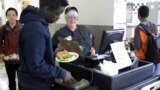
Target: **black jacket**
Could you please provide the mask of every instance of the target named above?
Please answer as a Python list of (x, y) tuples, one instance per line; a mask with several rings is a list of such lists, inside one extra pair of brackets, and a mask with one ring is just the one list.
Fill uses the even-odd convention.
[(80, 26), (78, 25), (76, 30), (73, 32), (70, 30), (69, 29), (67, 26), (65, 26), (62, 28), (61, 28), (54, 33), (56, 34), (54, 34), (52, 39), (53, 47), (54, 51), (57, 47), (58, 42), (59, 44), (58, 37), (65, 38), (69, 36), (70, 36), (73, 38), (71, 39), (79, 43), (79, 45), (83, 47), (83, 54), (86, 55), (90, 55), (89, 50), (90, 52), (90, 49), (94, 46), (94, 42), (93, 37), (89, 30), (85, 27), (84, 26)]

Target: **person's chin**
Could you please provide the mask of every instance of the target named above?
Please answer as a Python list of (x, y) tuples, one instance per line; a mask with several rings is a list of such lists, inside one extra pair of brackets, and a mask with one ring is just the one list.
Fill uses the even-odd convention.
[(49, 23), (56, 23), (58, 21), (56, 20), (52, 20), (54, 21), (50, 21)]
[(57, 19), (51, 19), (53, 20), (48, 20), (48, 23), (55, 23), (59, 20)]
[(75, 23), (70, 23), (70, 25), (75, 26), (77, 24)]
[(52, 21), (54, 22), (52, 23), (56, 23), (58, 20), (58, 19), (56, 19)]

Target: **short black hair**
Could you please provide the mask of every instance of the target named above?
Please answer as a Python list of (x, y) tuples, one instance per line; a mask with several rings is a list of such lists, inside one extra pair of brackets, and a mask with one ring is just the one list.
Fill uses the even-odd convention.
[(50, 10), (55, 10), (59, 8), (60, 7), (66, 7), (68, 5), (68, 1), (66, 0), (40, 0), (39, 4), (40, 8), (42, 8), (46, 6), (48, 6)]
[(148, 17), (149, 15), (149, 8), (147, 6), (143, 5), (139, 7), (141, 8), (138, 9), (138, 15), (141, 17)]
[(12, 10), (13, 11), (15, 11), (17, 17), (18, 15), (18, 13), (16, 9), (12, 7), (11, 7), (7, 9), (5, 14), (6, 14), (7, 17), (8, 12)]
[(75, 7), (67, 7), (65, 11), (65, 15), (66, 14), (71, 10), (75, 10), (78, 14), (78, 9)]

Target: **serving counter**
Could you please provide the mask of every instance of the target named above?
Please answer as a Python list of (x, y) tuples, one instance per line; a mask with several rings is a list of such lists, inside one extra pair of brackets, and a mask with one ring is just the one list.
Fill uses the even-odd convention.
[[(121, 90), (129, 87), (142, 81), (153, 77), (152, 73), (153, 71), (153, 63), (151, 63), (143, 61), (137, 60), (137, 62), (133, 65), (120, 70), (119, 69), (119, 74), (118, 74), (114, 76), (109, 76), (103, 73), (97, 65), (97, 63), (100, 63), (104, 61), (92, 62), (90, 64), (92, 65), (86, 64), (88, 63), (82, 64), (77, 65), (77, 63), (60, 63), (60, 66), (66, 69), (71, 72), (75, 79), (80, 80), (83, 78), (88, 80), (90, 83), (90, 87), (89, 87), (83, 90)], [(87, 66), (92, 66), (92, 68), (89, 67), (89, 69)], [(91, 88), (93, 89), (90, 89)]]

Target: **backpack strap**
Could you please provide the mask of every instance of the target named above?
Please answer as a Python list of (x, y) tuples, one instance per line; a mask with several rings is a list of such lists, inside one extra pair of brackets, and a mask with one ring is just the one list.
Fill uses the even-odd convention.
[(156, 37), (156, 33), (155, 35), (153, 31), (155, 24), (153, 24), (150, 22), (149, 21), (150, 26), (149, 24), (149, 28), (146, 28), (148, 27), (141, 23), (138, 25), (140, 28), (143, 28), (145, 32), (149, 35), (150, 34), (154, 36), (155, 37)]
[(149, 30), (148, 29), (145, 25), (141, 23), (140, 25), (139, 23), (139, 27), (143, 28), (146, 33), (147, 34), (151, 34), (151, 31)]

